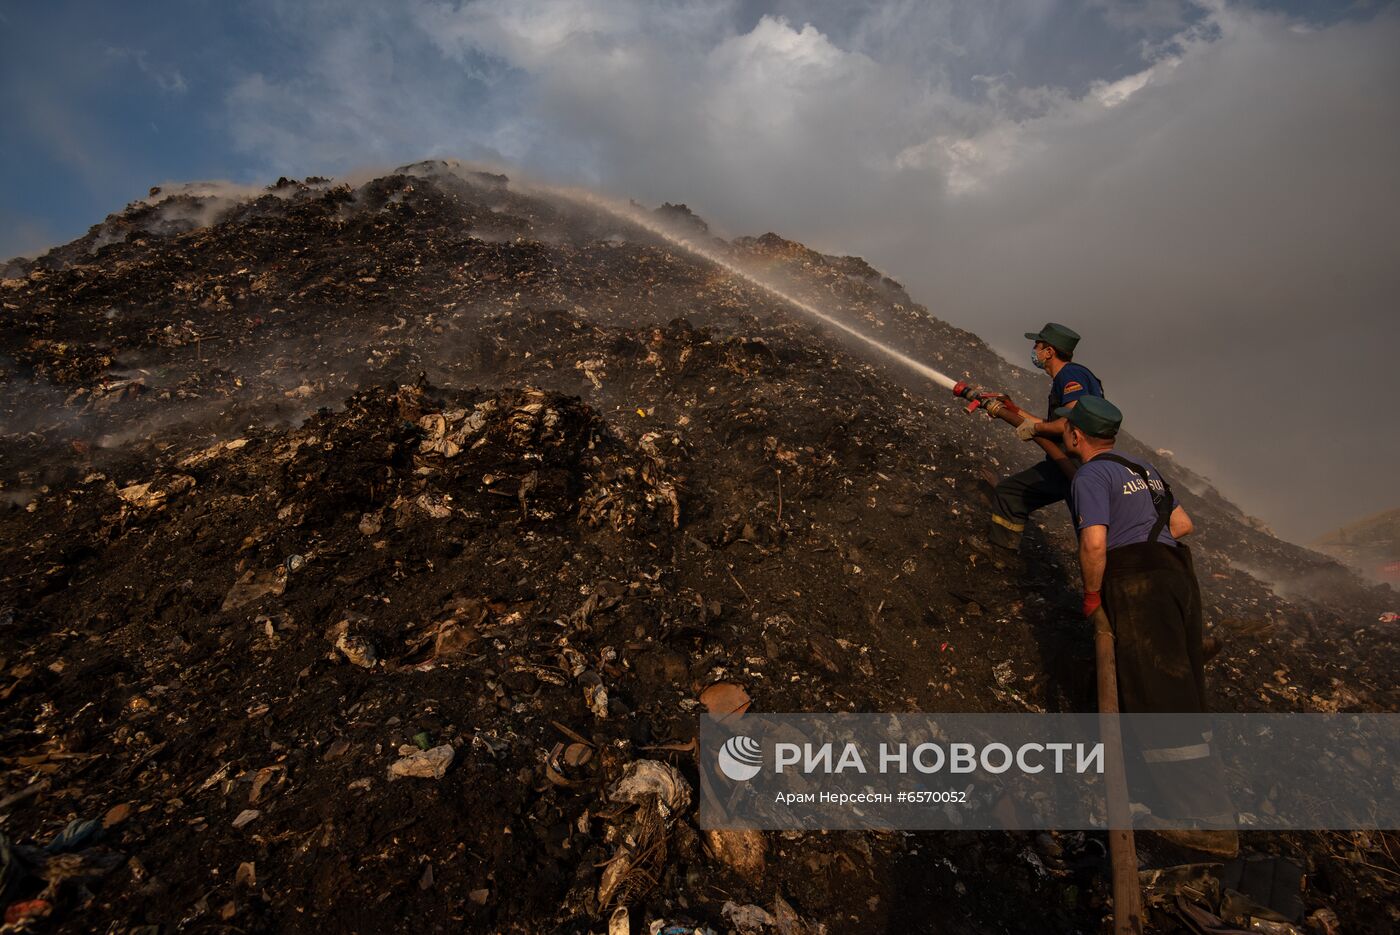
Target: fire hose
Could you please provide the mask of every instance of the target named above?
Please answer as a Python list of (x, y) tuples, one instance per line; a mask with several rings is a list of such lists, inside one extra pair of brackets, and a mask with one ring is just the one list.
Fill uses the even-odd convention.
[[(990, 416), (1001, 419), (1014, 427), (1020, 426), (1025, 420), (1035, 418), (1018, 407), (1004, 394), (989, 391), (965, 382), (957, 382), (952, 389), (954, 395), (969, 401), (966, 408), (969, 413), (982, 409)], [(1066, 476), (1072, 479), (1076, 470), (1073, 463), (1059, 445), (1047, 438), (1036, 437), (1032, 440), (1040, 446)]]
[[(1113, 897), (1115, 935), (1142, 935), (1143, 920), (1134, 835), (1132, 830), (1120, 731), (1114, 638), (1111, 623), (1101, 606), (1091, 616), (1094, 632), (1101, 739), (1104, 743), (1110, 859)], [(952, 386), (953, 395), (968, 400), (967, 412), (983, 410), (990, 416), (1018, 427), (1032, 417), (1004, 394), (988, 391), (963, 381)], [(1033, 439), (1070, 479), (1075, 475), (1075, 465), (1059, 445), (1049, 439), (1037, 436)]]

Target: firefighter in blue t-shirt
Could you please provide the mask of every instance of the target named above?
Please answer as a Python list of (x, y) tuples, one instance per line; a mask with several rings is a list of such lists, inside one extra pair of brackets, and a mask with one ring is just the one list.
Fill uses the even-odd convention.
[(1127, 760), (1136, 802), (1146, 802), (1158, 829), (1174, 843), (1228, 857), (1239, 850), (1233, 812), (1218, 758), (1213, 754), (1206, 712), (1202, 602), (1189, 548), (1179, 541), (1194, 530), (1192, 522), (1154, 465), (1113, 451), (1123, 415), (1110, 401), (1091, 397), (1051, 414), (1065, 420), (1064, 447), (1080, 464), (1072, 483), (1071, 503), (1079, 538), (1084, 614), (1089, 618), (1102, 606), (1114, 633), (1120, 711), (1125, 714), (1173, 714), (1174, 718), (1132, 722), (1124, 727), (1137, 755)]
[[(1083, 397), (1103, 397), (1101, 382), (1089, 369), (1073, 361), (1073, 354), (1081, 335), (1062, 325), (1049, 322), (1039, 333), (1025, 333), (1033, 342), (1032, 359), (1036, 367), (1050, 374), (1052, 381), (1045, 421), (1027, 420), (1017, 428), (1017, 436), (1029, 442), (1035, 435), (1057, 438), (1063, 435), (1065, 419), (1054, 414), (1059, 407), (1073, 408)], [(1000, 481), (993, 492), (991, 522), (987, 537), (996, 558), (1011, 562), (1019, 548), (1025, 525), (1031, 512), (1067, 499), (1071, 482), (1049, 456), (1035, 465)]]

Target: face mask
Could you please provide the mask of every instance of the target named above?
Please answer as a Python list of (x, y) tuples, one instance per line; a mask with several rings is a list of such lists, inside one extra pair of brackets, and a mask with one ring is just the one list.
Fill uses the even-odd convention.
[(1045, 370), (1045, 362), (1040, 359), (1037, 351), (1033, 348), (1032, 353), (1032, 362), (1037, 369)]

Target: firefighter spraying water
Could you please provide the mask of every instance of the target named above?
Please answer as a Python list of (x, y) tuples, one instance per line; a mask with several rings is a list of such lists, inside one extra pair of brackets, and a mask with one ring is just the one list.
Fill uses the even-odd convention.
[[(835, 328), (968, 401), (968, 412), (982, 411), (1013, 426), (1021, 439), (1035, 443), (1046, 453), (1043, 461), (999, 483), (993, 500), (992, 549), (1014, 555), (1029, 512), (1075, 496), (1098, 504), (1095, 512), (1077, 517), (1084, 584), (1084, 613), (1094, 626), (1099, 710), (1109, 760), (1108, 807), (1116, 930), (1123, 935), (1142, 931), (1143, 921), (1137, 863), (1117, 715), (1124, 700), (1128, 711), (1204, 711), (1199, 594), (1187, 549), (1173, 538), (1190, 532), (1190, 521), (1155, 474), (1155, 470), (1107, 452), (1122, 420), (1121, 412), (1102, 399), (1102, 385), (1090, 370), (1071, 361), (1080, 335), (1055, 322), (1025, 336), (1032, 341), (1036, 366), (1050, 374), (1053, 382), (1045, 421), (1034, 418), (1004, 394), (955, 380), (869, 336), (831, 314), (787, 292), (707, 247), (664, 227), (650, 216), (592, 195), (566, 194), (637, 224), (779, 298), (802, 313)], [(1189, 658), (1190, 686), (1152, 672), (1152, 666), (1135, 655), (1121, 668), (1115, 652), (1116, 620), (1145, 629), (1158, 644)], [(1170, 569), (1173, 587), (1195, 596), (1183, 617), (1164, 593), (1141, 597), (1143, 589), (1111, 589), (1107, 603), (1099, 596), (1107, 568), (1110, 582), (1128, 581), (1144, 560)], [(1120, 503), (1098, 495), (1105, 484), (1102, 467), (1077, 478), (1076, 462), (1098, 461), (1150, 479), (1123, 487), (1129, 498)], [(1235, 832), (1175, 832), (1176, 842), (1220, 855), (1237, 850)], [(1144, 510), (1165, 518), (1138, 530), (1135, 516)], [(1216, 787), (1214, 781), (1198, 783), (1195, 790), (1208, 796)], [(1210, 769), (1208, 757), (1186, 768)], [(1053, 440), (1063, 437), (1070, 454)]]

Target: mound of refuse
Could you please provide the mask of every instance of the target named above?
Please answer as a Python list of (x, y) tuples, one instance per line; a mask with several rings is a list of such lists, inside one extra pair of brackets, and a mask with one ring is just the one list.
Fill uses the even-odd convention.
[[(1036, 457), (1007, 430), (886, 360), (867, 356), (758, 285), (701, 259), (635, 218), (446, 164), (426, 162), (354, 188), (318, 178), (245, 195), (157, 194), (41, 258), (7, 263), (0, 291), (0, 482), (7, 504), (0, 516), (0, 896), (10, 924), (59, 931), (875, 932), (1097, 930), (1112, 907), (1102, 834), (712, 832), (697, 825), (696, 719), (708, 711), (1092, 711), (1091, 635), (1079, 616), (1073, 534), (1063, 513), (1043, 511), (1028, 532), (1026, 572), (1003, 575), (968, 544), (984, 529), (989, 480)], [(1216, 710), (1396, 711), (1393, 591), (1369, 586), (1330, 559), (1276, 539), (1201, 478), (1128, 438), (1126, 449), (1155, 459), (1194, 518), (1208, 625), (1225, 646), (1208, 670)], [(1244, 833), (1248, 862), (1148, 877), (1152, 931), (1260, 918), (1301, 931), (1388, 931), (1396, 923), (1394, 835)], [(856, 258), (826, 256), (775, 235), (722, 242), (682, 204), (655, 216), (922, 361), (1036, 404), (1045, 386), (915, 303), (900, 286)], [(1182, 865), (1190, 856), (1145, 839), (1144, 869)], [(1274, 882), (1297, 870), (1289, 901), (1251, 886), (1266, 865)]]

